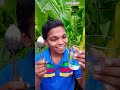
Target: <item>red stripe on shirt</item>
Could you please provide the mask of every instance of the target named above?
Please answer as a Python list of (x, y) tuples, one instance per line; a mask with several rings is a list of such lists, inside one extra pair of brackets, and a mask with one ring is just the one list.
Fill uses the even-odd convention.
[(60, 68), (60, 72), (71, 72), (72, 70), (73, 69), (67, 68)]
[(47, 73), (52, 73), (56, 71), (53, 69), (47, 69)]

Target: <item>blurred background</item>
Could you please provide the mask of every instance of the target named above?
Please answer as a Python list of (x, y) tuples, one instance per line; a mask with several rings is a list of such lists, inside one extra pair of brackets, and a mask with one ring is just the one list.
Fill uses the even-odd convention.
[[(12, 59), (11, 61), (12, 56), (10, 52), (8, 50), (5, 45), (5, 33), (8, 28), (10, 25), (11, 24), (15, 24), (17, 27), (16, 12), (16, 0), (11, 0), (13, 1), (7, 0), (0, 0), (0, 69), (1, 69), (8, 64), (12, 63)], [(30, 49), (28, 48), (24, 48), (21, 44), (17, 52), (16, 57), (17, 60), (21, 58), (27, 57), (26, 56), (28, 53)]]

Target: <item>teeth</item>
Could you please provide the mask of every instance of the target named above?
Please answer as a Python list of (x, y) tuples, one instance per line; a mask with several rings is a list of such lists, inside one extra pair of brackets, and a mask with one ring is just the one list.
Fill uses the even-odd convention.
[(64, 46), (60, 46), (62, 47), (58, 47), (58, 49), (64, 49)]

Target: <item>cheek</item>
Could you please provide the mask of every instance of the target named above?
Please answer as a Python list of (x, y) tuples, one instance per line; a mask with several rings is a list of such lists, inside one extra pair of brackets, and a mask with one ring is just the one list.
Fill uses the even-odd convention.
[(64, 41), (67, 45), (68, 42), (68, 39), (67, 37)]
[(49, 43), (49, 45), (48, 45), (51, 50), (56, 52), (56, 44), (54, 43)]
[(56, 43), (50, 42), (48, 44), (49, 47), (55, 47)]

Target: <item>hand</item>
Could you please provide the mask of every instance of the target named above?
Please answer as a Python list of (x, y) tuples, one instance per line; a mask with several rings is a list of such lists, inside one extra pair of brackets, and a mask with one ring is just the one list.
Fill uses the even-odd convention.
[(46, 72), (46, 61), (44, 60), (39, 60), (39, 61), (35, 63), (35, 72), (37, 77), (41, 79), (44, 75)]
[[(120, 60), (118, 59), (113, 59), (109, 60), (111, 59), (105, 59), (110, 61), (110, 63), (108, 63), (106, 61), (104, 68), (101, 70), (95, 70), (94, 68), (94, 74), (93, 75), (94, 79), (100, 80), (107, 84), (108, 84), (114, 87), (115, 88), (119, 88), (120, 90), (120, 65), (119, 67), (120, 63)], [(119, 66), (118, 64), (119, 62)]]
[(94, 57), (100, 60), (104, 60), (103, 61), (104, 66), (103, 69), (98, 69), (94, 68), (93, 77), (94, 79), (103, 81), (104, 83), (112, 87), (113, 88), (115, 88), (115, 90), (118, 89), (120, 89), (120, 59), (118, 58), (108, 58), (102, 51), (94, 49), (94, 48), (89, 49), (91, 50), (92, 55), (96, 56)]
[(76, 61), (77, 59), (82, 70), (82, 78), (78, 79), (77, 80), (79, 84), (83, 89), (84, 90), (85, 90), (85, 51), (80, 51), (79, 48), (75, 47), (73, 47), (75, 51), (76, 49), (76, 54), (74, 54), (74, 58)]
[(85, 51), (81, 51), (76, 47), (72, 47), (76, 50), (76, 54), (74, 54), (74, 59), (78, 60), (79, 63), (81, 68), (84, 70), (85, 68)]
[(3, 89), (6, 90), (26, 90), (30, 87), (29, 86), (27, 83), (20, 81), (10, 81), (12, 82), (8, 82), (8, 83), (4, 85)]

